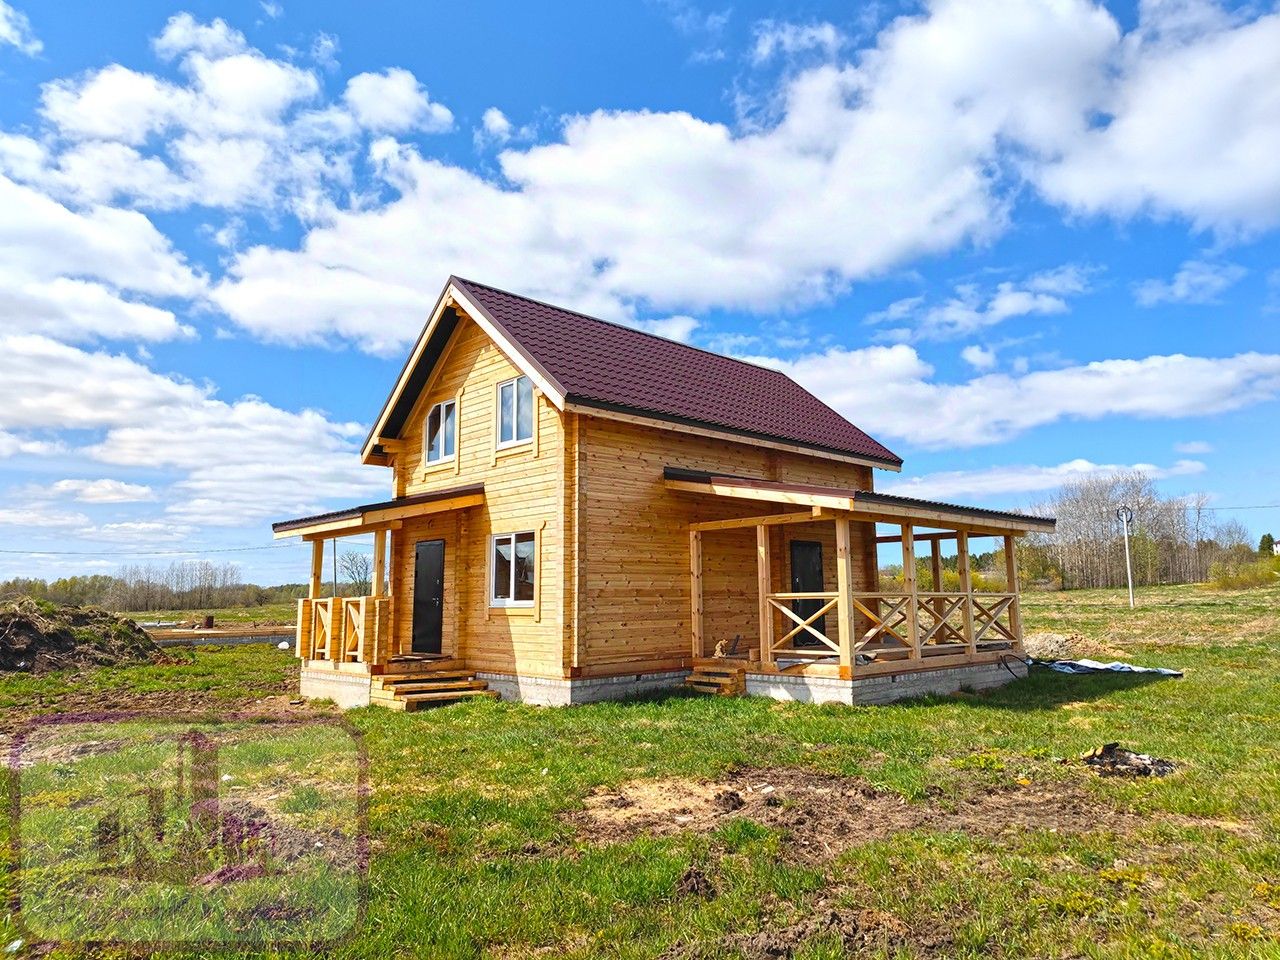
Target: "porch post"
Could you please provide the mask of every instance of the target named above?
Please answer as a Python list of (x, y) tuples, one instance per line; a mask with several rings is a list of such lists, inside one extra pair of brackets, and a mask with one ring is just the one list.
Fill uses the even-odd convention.
[(386, 542), (387, 531), (383, 529), (374, 531), (374, 553), (372, 595), (376, 597), (382, 597), (384, 593)]
[(692, 657), (699, 658), (704, 657), (703, 618), (702, 542), (701, 531), (693, 530), (690, 534), (691, 618), (691, 631)]
[(918, 624), (918, 590), (913, 526), (908, 523), (903, 523), (901, 536), (903, 563), (904, 591), (907, 595), (905, 627), (910, 650), (909, 655), (910, 659), (919, 659), (921, 655)]
[(972, 658), (976, 653), (976, 644), (974, 624), (973, 593), (970, 565), (969, 536), (967, 531), (961, 530), (957, 532), (957, 558), (960, 581), (960, 592), (965, 596), (962, 605), (964, 613), (964, 634), (968, 655)]
[[(930, 541), (931, 551), (931, 563), (932, 591), (936, 593), (943, 592), (943, 578), (940, 539), (936, 537)], [(935, 624), (941, 620), (945, 607), (945, 599), (941, 597), (935, 597), (932, 603), (934, 614)], [(944, 640), (943, 632), (940, 627), (935, 635), (940, 643)]]
[(761, 662), (765, 665), (772, 665), (774, 658), (773, 648), (774, 640), (774, 618), (769, 598), (772, 588), (770, 541), (769, 527), (761, 523), (757, 528), (757, 563), (761, 644)]
[(1020, 593), (1017, 574), (1017, 565), (1015, 547), (1015, 537), (1007, 534), (1004, 538), (1004, 548), (1007, 582), (1006, 589), (1013, 596), (1009, 608), (1009, 617), (1010, 631), (1015, 637), (1017, 646), (1021, 648), (1023, 637), (1020, 609)]
[(309, 598), (315, 599), (320, 596), (323, 569), (324, 549), (324, 538), (319, 538), (311, 541), (312, 555), (309, 588)]
[(850, 541), (850, 519), (846, 516), (838, 516), (835, 520), (837, 552), (837, 584), (838, 594), (837, 605), (838, 639), (840, 664), (839, 671), (841, 679), (852, 679), (854, 664), (853, 650), (852, 593), (852, 571)]

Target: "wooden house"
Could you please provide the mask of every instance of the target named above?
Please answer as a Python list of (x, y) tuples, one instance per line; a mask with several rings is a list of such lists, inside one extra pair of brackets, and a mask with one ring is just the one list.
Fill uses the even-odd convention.
[[(1053, 529), (1050, 519), (875, 493), (874, 471), (901, 469), (899, 458), (782, 373), (458, 278), (449, 279), (362, 449), (363, 462), (390, 468), (390, 498), (274, 525), (276, 537), (300, 536), (313, 544), (310, 596), (299, 603), (297, 642), (303, 695), (331, 698), (345, 706), (375, 702), (404, 709), (467, 696), (501, 695), (544, 704), (578, 703), (677, 685), (815, 701), (876, 702), (924, 692), (993, 685), (1023, 671), (1014, 542), (1027, 531)], [(322, 578), (328, 541), (372, 532), (376, 548), (372, 594), (364, 597), (323, 597)], [(968, 561), (976, 537), (995, 537), (1004, 550), (1008, 586), (994, 594), (974, 591)], [(901, 583), (880, 584), (876, 549), (885, 542), (900, 543), (905, 572)], [(944, 541), (955, 545), (959, 589), (943, 590)], [(915, 557), (923, 550), (931, 560), (920, 583)]]

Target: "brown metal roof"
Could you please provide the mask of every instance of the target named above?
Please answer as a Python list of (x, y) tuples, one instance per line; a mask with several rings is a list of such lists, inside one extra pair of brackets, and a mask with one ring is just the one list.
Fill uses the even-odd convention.
[(976, 520), (988, 519), (1006, 523), (1025, 524), (1028, 530), (1052, 530), (1056, 524), (1055, 518), (916, 498), (865, 490), (792, 483), (666, 466), (664, 470), (664, 479), (676, 481), (711, 484), (718, 481), (750, 489), (755, 488), (763, 492), (793, 493), (846, 498), (856, 504), (877, 505), (944, 513)]
[(814, 449), (856, 456), (897, 468), (902, 460), (783, 373), (456, 277), (450, 281), (501, 329), (546, 379), (561, 387), (568, 401), (608, 410), (633, 412), (671, 421), (711, 427), (756, 438), (780, 441)]
[(475, 483), (441, 490), (423, 493), (380, 502), (354, 506), (335, 511), (273, 523), (272, 527), (273, 533), (277, 534), (304, 527), (350, 519), (355, 519), (369, 513), (375, 513), (383, 510), (420, 505), (458, 497), (484, 493), (484, 483)]

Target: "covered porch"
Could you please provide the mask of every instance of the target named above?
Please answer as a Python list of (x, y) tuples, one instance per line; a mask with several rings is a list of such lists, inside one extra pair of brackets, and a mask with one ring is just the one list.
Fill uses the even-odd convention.
[[(695, 664), (736, 658), (748, 673), (801, 675), (849, 681), (872, 677), (998, 663), (1010, 654), (1022, 657), (1022, 627), (1017, 574), (1016, 539), (1031, 531), (1054, 529), (1050, 519), (875, 493), (708, 474), (668, 468), (664, 480), (669, 489), (724, 499), (779, 504), (779, 512), (689, 524), (691, 653)], [(755, 570), (738, 570), (741, 576), (755, 575), (758, 636), (739, 644), (715, 633), (708, 620), (707, 569), (716, 555), (717, 533), (755, 533)], [(819, 589), (794, 589), (798, 576), (794, 549), (789, 562), (792, 568), (780, 577), (778, 537), (794, 527), (833, 544), (834, 559)], [(1004, 589), (976, 589), (970, 558), (973, 542), (992, 537), (1004, 570)], [(899, 547), (903, 572), (901, 585), (881, 588), (877, 549), (889, 543)], [(920, 548), (927, 544), (927, 575), (919, 575)]]
[[(398, 595), (394, 586), (397, 578), (389, 575), (389, 557), (396, 556), (397, 540), (407, 520), (433, 514), (464, 510), (485, 502), (482, 483), (396, 499), (273, 524), (274, 539), (299, 536), (312, 547), (307, 597), (298, 600), (295, 653), (309, 667), (331, 665), (333, 669), (375, 674), (384, 672), (390, 664), (410, 659), (399, 623), (412, 623), (413, 597)], [(338, 596), (335, 568), (333, 594), (323, 597), (326, 554), (336, 568), (339, 540), (372, 534), (373, 541), (372, 576), (368, 595)]]

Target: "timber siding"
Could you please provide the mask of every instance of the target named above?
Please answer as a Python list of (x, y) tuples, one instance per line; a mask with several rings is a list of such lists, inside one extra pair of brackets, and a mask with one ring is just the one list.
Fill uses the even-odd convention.
[[(495, 437), (497, 384), (521, 374), (481, 329), (468, 320), (463, 320), (407, 421), (394, 467), (396, 491), (404, 496), (481, 481), (485, 486), (485, 503), (476, 508), (407, 522), (393, 534), (392, 591), (396, 599), (396, 638), (401, 651), (411, 644), (414, 574), (413, 544), (420, 540), (445, 538), (445, 649), (480, 671), (563, 677), (563, 546), (562, 479), (564, 468), (564, 434), (561, 413), (535, 393), (537, 433), (531, 443), (497, 450)], [(490, 607), (488, 573), (490, 535), (528, 530), (536, 532), (538, 565), (534, 608)], [(458, 433), (455, 460), (425, 465), (422, 439), (426, 415), (435, 403), (457, 399)]]
[[(663, 467), (732, 472), (787, 482), (838, 485), (855, 489), (871, 489), (871, 468), (676, 432), (599, 417), (577, 416), (578, 512), (582, 541), (590, 546), (576, 554), (578, 621), (574, 667), (580, 677), (627, 672), (640, 662), (648, 669), (678, 668), (690, 655), (689, 523), (785, 512), (774, 503), (723, 500), (673, 492), (664, 487)], [(755, 529), (705, 533), (703, 587), (706, 655), (710, 655), (717, 641), (742, 636), (742, 651), (758, 647), (759, 629)], [(783, 589), (790, 577), (787, 542), (792, 539), (815, 539), (823, 543), (825, 589), (835, 589), (835, 542), (830, 521), (770, 531), (775, 589)], [(863, 589), (874, 589), (874, 535), (870, 524), (853, 524), (854, 581)]]

